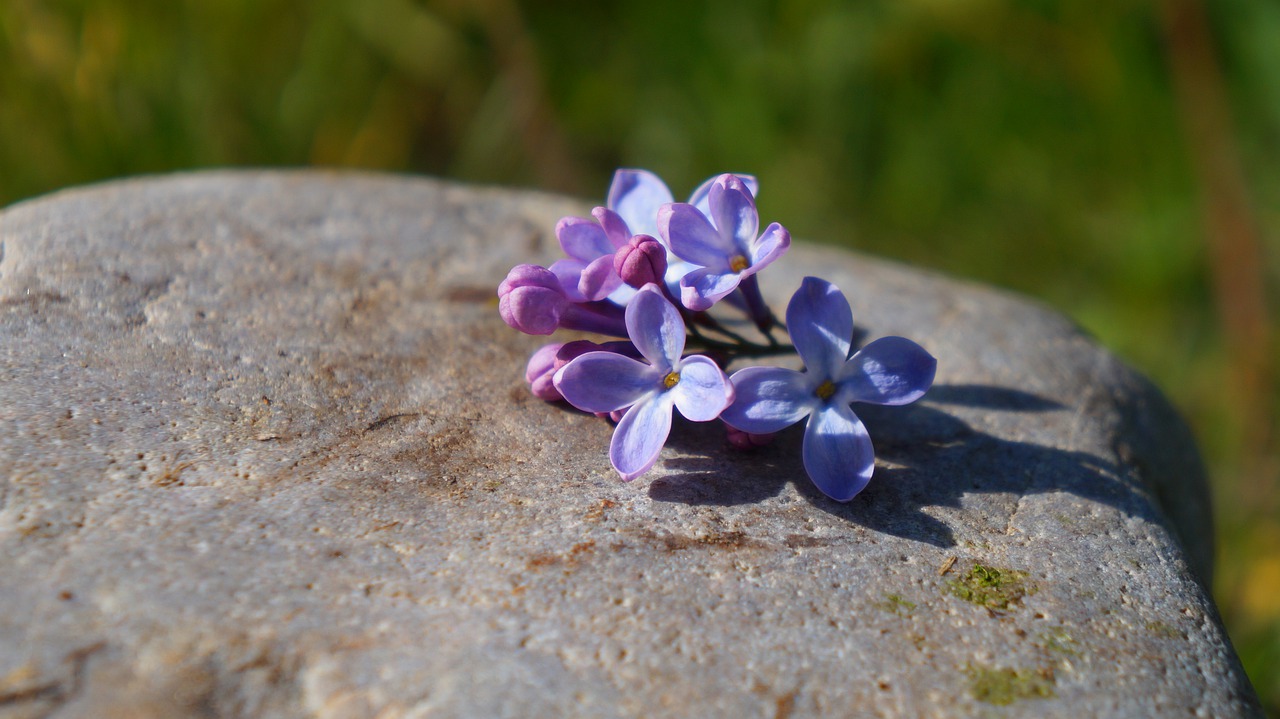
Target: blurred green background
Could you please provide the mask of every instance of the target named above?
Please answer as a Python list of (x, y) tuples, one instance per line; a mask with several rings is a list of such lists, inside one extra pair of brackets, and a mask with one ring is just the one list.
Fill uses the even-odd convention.
[(0, 5), (0, 206), (66, 186), (124, 175), (211, 166), (314, 165), (378, 168), (569, 192), (600, 201), (615, 166), (654, 169), (681, 196), (708, 175), (729, 169), (759, 176), (763, 219), (783, 221), (797, 237), (840, 244), (1026, 292), (1059, 307), (1160, 383), (1194, 426), (1212, 473), (1220, 539), (1215, 594), (1248, 672), (1273, 713), (1280, 711), (1280, 454), (1276, 443), (1277, 285), (1280, 263), (1280, 3), (1269, 0), (896, 0), (856, 2), (651, 0), (643, 3), (486, 0), (5, 0)]

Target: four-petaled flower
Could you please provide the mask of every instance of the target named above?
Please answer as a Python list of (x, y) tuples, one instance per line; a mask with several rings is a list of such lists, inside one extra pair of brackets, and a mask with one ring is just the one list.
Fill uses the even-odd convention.
[(737, 400), (721, 414), (721, 419), (737, 429), (754, 434), (774, 433), (809, 416), (802, 447), (804, 468), (820, 491), (837, 501), (849, 501), (867, 485), (874, 468), (874, 450), (866, 429), (849, 406), (854, 402), (888, 405), (908, 404), (920, 398), (933, 383), (937, 361), (917, 344), (901, 337), (882, 337), (849, 356), (853, 331), (852, 311), (844, 295), (831, 283), (808, 276), (789, 303), (786, 315), (790, 337), (807, 370), (803, 372), (774, 367), (749, 367), (731, 376)]
[(681, 301), (688, 309), (705, 311), (783, 254), (791, 244), (788, 231), (777, 223), (772, 223), (758, 236), (759, 219), (752, 192), (740, 177), (729, 174), (718, 176), (707, 191), (707, 213), (692, 204), (674, 203), (662, 206), (658, 214), (658, 229), (668, 248), (678, 257), (697, 266), (680, 279)]
[(610, 447), (610, 461), (625, 481), (638, 477), (654, 465), (671, 429), (673, 407), (691, 421), (715, 420), (733, 399), (733, 388), (723, 371), (709, 358), (699, 355), (683, 357), (686, 328), (678, 310), (666, 299), (656, 285), (650, 284), (639, 290), (626, 307), (625, 320), (630, 340), (649, 364), (610, 351), (589, 352), (574, 359), (554, 373), (554, 386), (569, 403), (586, 412), (607, 413), (626, 409), (615, 430)]

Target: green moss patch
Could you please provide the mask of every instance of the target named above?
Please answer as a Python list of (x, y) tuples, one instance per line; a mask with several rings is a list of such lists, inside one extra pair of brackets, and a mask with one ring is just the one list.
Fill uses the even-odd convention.
[(1157, 637), (1173, 639), (1185, 638), (1184, 634), (1174, 627), (1162, 621), (1148, 622), (1145, 626), (1146, 630)]
[(971, 665), (965, 670), (970, 679), (969, 692), (976, 701), (997, 705), (1008, 705), (1023, 699), (1048, 698), (1054, 697), (1056, 681), (1052, 669), (1048, 668), (1024, 669), (986, 667)]
[(912, 611), (916, 608), (916, 604), (907, 600), (896, 594), (886, 594), (884, 601), (876, 602), (874, 606), (882, 610), (903, 617), (911, 616)]
[(1039, 637), (1044, 648), (1048, 651), (1070, 656), (1079, 656), (1078, 645), (1065, 628), (1057, 627), (1040, 633)]
[(1015, 570), (998, 568), (980, 564), (975, 564), (968, 573), (948, 583), (949, 592), (963, 600), (995, 610), (1006, 610), (1019, 603), (1024, 596), (1034, 594), (1038, 589), (1035, 585), (1027, 580), (1027, 573)]

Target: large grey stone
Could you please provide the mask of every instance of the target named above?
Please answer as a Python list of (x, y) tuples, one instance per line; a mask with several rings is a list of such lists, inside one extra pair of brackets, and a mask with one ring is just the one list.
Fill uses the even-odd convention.
[(817, 496), (800, 467), (796, 431), (751, 456), (728, 451), (718, 426), (680, 424), (656, 469), (633, 484), (619, 482), (607, 463), (608, 424), (531, 398), (522, 380), (525, 358), (542, 341), (510, 331), (497, 316), (493, 289), (512, 263), (553, 259), (555, 219), (587, 208), (564, 199), (393, 177), (313, 173), (212, 173), (122, 182), (57, 194), (0, 214), (0, 715), (9, 717), (970, 716), (1252, 716), (1258, 709), (1205, 588), (1212, 545), (1204, 478), (1189, 434), (1155, 390), (1056, 314), (1003, 293), (835, 250), (799, 245), (762, 279), (778, 308), (807, 273), (843, 287), (867, 336), (901, 334), (921, 341), (940, 361), (937, 386), (920, 405), (863, 412), (880, 456), (872, 486), (847, 506)]

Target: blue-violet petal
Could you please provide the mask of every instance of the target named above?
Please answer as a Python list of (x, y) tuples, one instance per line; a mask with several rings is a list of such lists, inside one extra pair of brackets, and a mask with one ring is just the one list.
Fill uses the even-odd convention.
[(678, 310), (664, 296), (656, 285), (650, 284), (639, 290), (627, 306), (625, 316), (629, 337), (640, 352), (655, 368), (665, 373), (671, 371), (683, 352), (686, 339), (685, 326)]
[(810, 416), (804, 436), (802, 452), (805, 469), (813, 482), (827, 496), (839, 502), (847, 502), (865, 488), (872, 475), (874, 467), (874, 450), (868, 434), (863, 424), (846, 405), (825, 404)]
[(616, 353), (604, 351), (594, 351), (578, 356), (559, 369), (554, 376), (554, 385), (569, 403), (586, 412), (612, 412), (632, 405), (659, 389), (661, 380), (659, 372), (647, 364)]
[(842, 370), (841, 389), (842, 399), (847, 402), (864, 402), (883, 405), (902, 405), (916, 401), (932, 386), (938, 361), (916, 343), (903, 337), (887, 336), (873, 341), (854, 354)]
[(722, 175), (713, 184), (709, 192), (710, 219), (724, 239), (744, 253), (757, 236), (759, 219), (756, 207), (750, 193), (740, 179), (732, 175)]
[(716, 418), (732, 400), (734, 395), (732, 386), (720, 367), (707, 357), (697, 355), (685, 358), (679, 367), (679, 380), (670, 390), (675, 406), (685, 418), (697, 422), (709, 421)]
[(715, 270), (708, 268), (698, 268), (685, 275), (680, 281), (681, 301), (687, 308), (696, 311), (707, 310), (717, 302), (728, 295), (739, 286), (741, 279), (739, 275), (726, 270)]
[(721, 413), (721, 419), (737, 429), (755, 434), (766, 434), (779, 431), (803, 419), (820, 401), (814, 394), (810, 377), (800, 372), (785, 368), (769, 367), (749, 367), (735, 373), (731, 378), (735, 393), (734, 402)]
[(647, 234), (656, 236), (658, 232), (656, 216), (659, 208), (665, 204), (673, 202), (674, 198), (665, 183), (653, 173), (644, 170), (620, 169), (615, 172), (607, 197), (607, 207), (619, 215), (627, 224), (633, 234)]
[(847, 300), (840, 290), (827, 281), (813, 277), (806, 277), (790, 301), (787, 310), (787, 330), (809, 373), (824, 379), (835, 379), (848, 357), (853, 330), (852, 312)]
[(730, 264), (730, 258), (739, 252), (738, 248), (715, 229), (707, 218), (692, 205), (681, 203), (675, 203), (663, 206), (658, 215), (659, 231), (668, 248), (678, 257), (694, 264), (726, 271)]
[(669, 395), (664, 393), (633, 405), (622, 418), (615, 430), (610, 444), (610, 461), (624, 481), (630, 481), (641, 475), (654, 465), (669, 434), (672, 422), (672, 407)]

